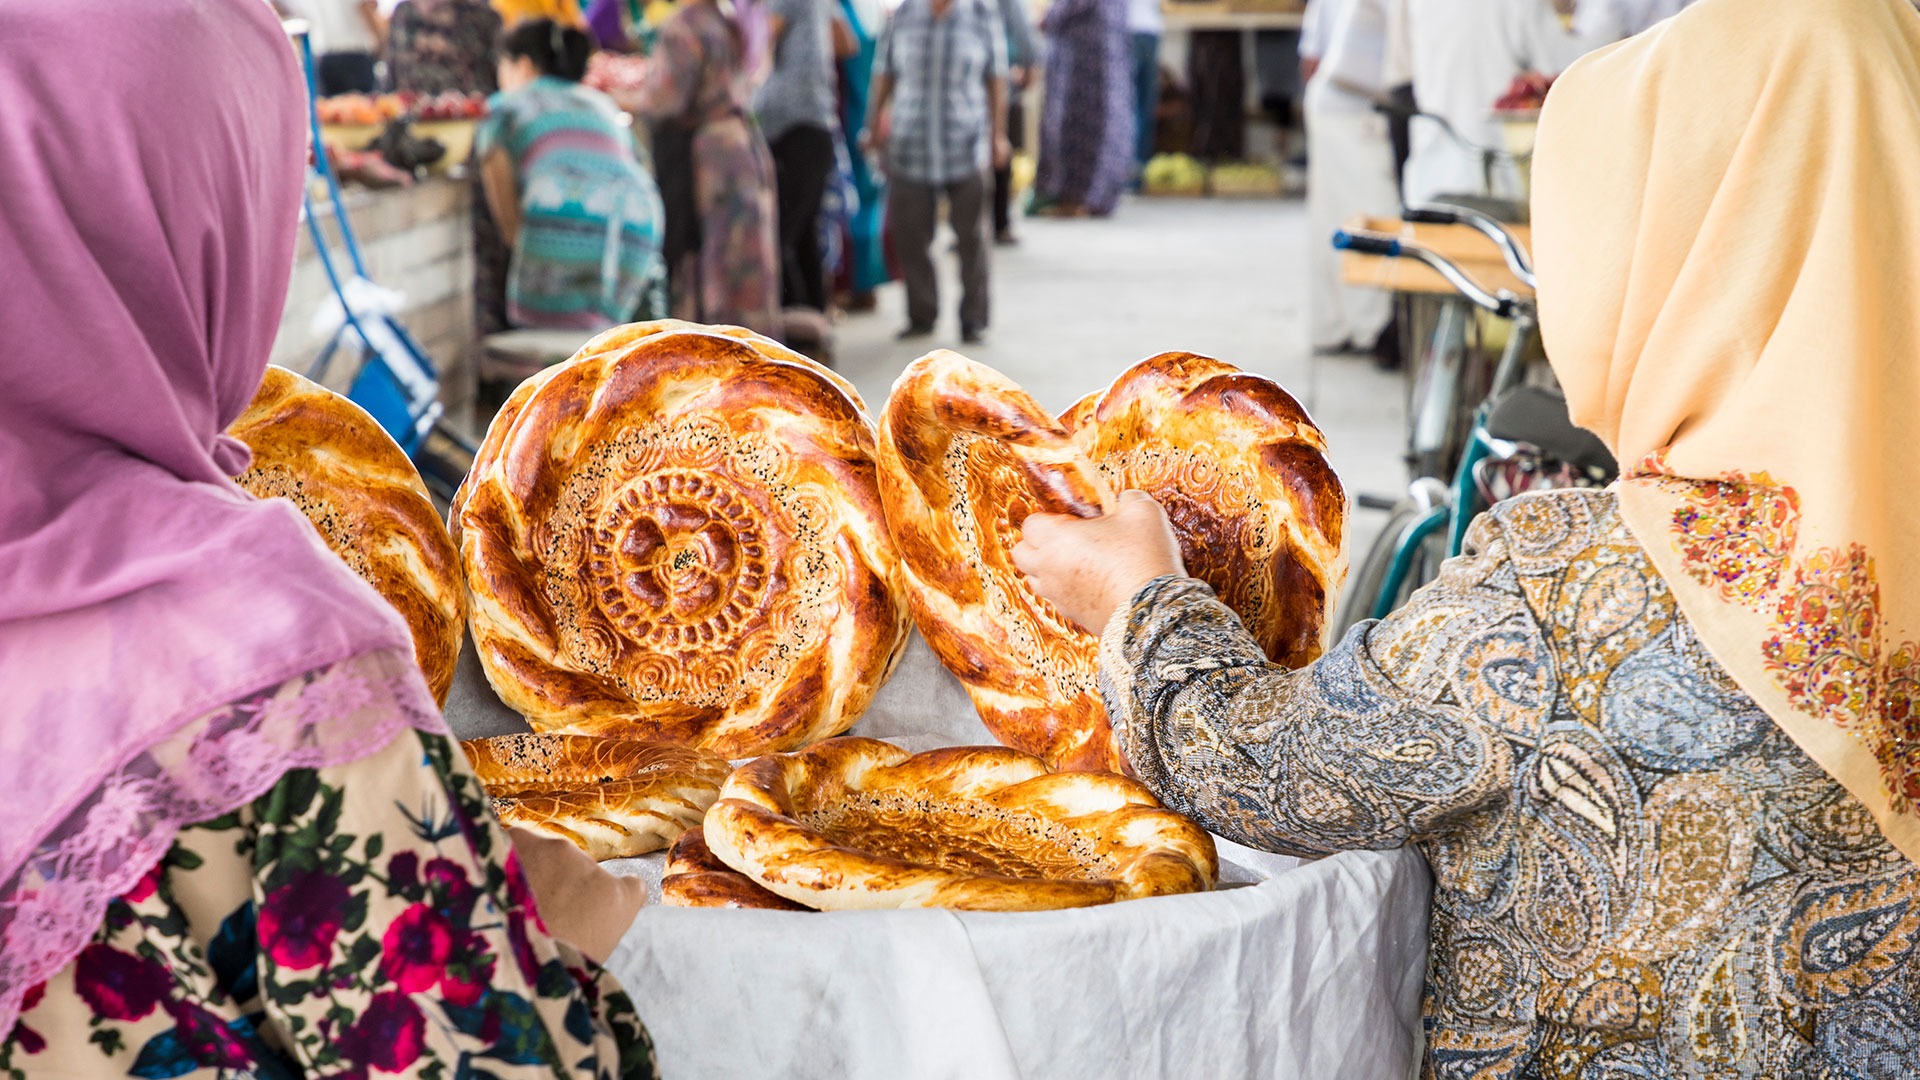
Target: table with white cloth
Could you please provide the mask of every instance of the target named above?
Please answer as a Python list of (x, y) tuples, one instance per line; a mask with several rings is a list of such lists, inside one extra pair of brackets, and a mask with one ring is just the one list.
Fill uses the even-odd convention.
[[(635, 1001), (656, 1042), (662, 1074), (672, 1080), (772, 1077), (820, 1080), (1226, 1078), (1399, 1079), (1413, 1074), (1419, 1043), (1419, 995), (1425, 968), (1430, 879), (1423, 859), (1414, 851), (1354, 852), (1305, 863), (1220, 841), (1222, 887), (1213, 892), (1051, 912), (995, 913), (923, 910), (814, 913), (665, 907), (657, 902), (664, 854), (605, 864), (648, 879), (652, 898), (607, 964)], [(899, 669), (852, 731), (915, 750), (992, 742), (962, 688), (915, 635)], [(491, 695), (469, 644), (446, 714), (457, 735), (468, 738), (525, 730), (524, 722)]]

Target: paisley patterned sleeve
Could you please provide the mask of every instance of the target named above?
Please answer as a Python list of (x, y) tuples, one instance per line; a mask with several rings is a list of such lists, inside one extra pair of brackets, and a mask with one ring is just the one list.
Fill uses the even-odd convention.
[(1170, 806), (1194, 817), (1214, 832), (1250, 846), (1296, 854), (1393, 848), (1448, 831), (1505, 807), (1512, 768), (1511, 733), (1499, 730), (1499, 697), (1512, 682), (1544, 673), (1511, 667), (1539, 664), (1545, 650), (1517, 587), (1495, 524), (1483, 516), (1469, 536), (1467, 554), (1446, 564), (1441, 577), (1386, 621), (1359, 625), (1317, 662), (1295, 672), (1270, 663), (1236, 617), (1201, 581), (1169, 575), (1149, 583), (1109, 622), (1101, 644), (1101, 686), (1120, 744), (1140, 777)]

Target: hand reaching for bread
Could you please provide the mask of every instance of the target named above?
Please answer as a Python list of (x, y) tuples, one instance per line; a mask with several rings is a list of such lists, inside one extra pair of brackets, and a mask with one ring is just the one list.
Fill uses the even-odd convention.
[(1090, 633), (1101, 634), (1112, 615), (1149, 581), (1164, 575), (1185, 573), (1178, 542), (1160, 504), (1142, 491), (1123, 492), (1112, 512), (1089, 520), (1060, 514), (1032, 514), (1025, 520), (1020, 543), (1012, 550), (1013, 560), (1035, 591)]
[(605, 962), (644, 905), (647, 891), (642, 879), (616, 875), (604, 869), (571, 842), (524, 829), (508, 827), (507, 832), (547, 929), (556, 939), (568, 943), (597, 962)]

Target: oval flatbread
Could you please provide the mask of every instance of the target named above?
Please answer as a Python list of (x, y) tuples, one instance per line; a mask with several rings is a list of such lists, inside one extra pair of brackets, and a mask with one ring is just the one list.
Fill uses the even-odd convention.
[(1164, 353), (1127, 369), (1106, 391), (1062, 415), (1078, 447), (1116, 490), (1137, 489), (1152, 495), (1164, 508), (1180, 542), (1186, 573), (1207, 583), (1239, 616), (1270, 659), (1288, 668), (1304, 667), (1323, 652), (1330, 605), (1344, 579), (1345, 491), (1325, 458), (1326, 439), (1298, 402), (1274, 381), (1211, 358), (1189, 353)]
[(963, 683), (993, 737), (1061, 768), (1114, 769), (1125, 767), (1110, 736), (1095, 679), (1097, 642), (1031, 589), (1011, 559), (1022, 522), (1033, 511), (1095, 516), (1112, 503), (1113, 493), (1063, 428), (1023, 390), (995, 370), (942, 350), (913, 362), (898, 380), (879, 420), (880, 488), (901, 560), (915, 621), (935, 654)]
[(254, 460), (235, 482), (257, 498), (287, 498), (314, 524), (325, 543), (399, 612), (411, 630), (417, 660), (438, 703), (445, 705), (465, 633), (466, 595), (457, 552), (417, 470), (401, 448), (371, 416), (347, 398), (283, 368), (269, 367), (251, 405), (228, 429), (228, 434), (251, 447)]
[(696, 749), (674, 745), (576, 735), (518, 734), (462, 742), (462, 747), (502, 823), (567, 839), (597, 860), (634, 857), (665, 848), (687, 830), (698, 825), (731, 768), (728, 761)]
[(1037, 510), (1095, 517), (1119, 489), (1140, 488), (1161, 502), (1179, 539), (1188, 572), (1213, 587), (1276, 662), (1298, 668), (1323, 649), (1328, 603), (1343, 578), (1344, 492), (1324, 458), (1325, 439), (1297, 403), (1273, 381), (1194, 354), (1166, 353), (1133, 366), (1106, 391), (1085, 397), (1056, 420), (1001, 374), (950, 352), (937, 352), (911, 364), (896, 385), (879, 422), (881, 489), (902, 560), (915, 620), (937, 656), (966, 686), (987, 728), (1003, 743), (1041, 756), (1056, 768), (1128, 770), (1114, 741), (1097, 684), (1098, 640), (1033, 592), (1010, 558), (1027, 515)]
[(719, 860), (781, 897), (822, 910), (934, 907), (976, 910), (1045, 910), (1207, 890), (1217, 880), (1218, 864), (1211, 836), (1187, 819), (1162, 808), (1145, 786), (1112, 773), (1051, 773), (1039, 758), (1003, 747), (955, 747), (914, 755), (884, 742), (842, 737), (793, 754), (766, 756), (742, 766), (729, 777), (703, 826), (706, 842)]
[(894, 668), (909, 627), (896, 557), (878, 497), (870, 422), (836, 376), (767, 342), (713, 333), (672, 330), (626, 338), (617, 330), (514, 391), (483, 441), (473, 473), (456, 498), (457, 536), (467, 572), (476, 647), (495, 692), (537, 729), (680, 742), (735, 758), (804, 745), (850, 727)]
[(766, 890), (745, 875), (731, 869), (714, 856), (705, 841), (703, 828), (687, 830), (670, 848), (661, 887), (663, 903), (668, 906), (702, 908), (723, 908), (803, 911), (811, 909)]

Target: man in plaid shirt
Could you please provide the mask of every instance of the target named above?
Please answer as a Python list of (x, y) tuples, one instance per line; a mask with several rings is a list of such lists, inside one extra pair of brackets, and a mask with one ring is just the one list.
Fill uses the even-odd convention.
[(1009, 159), (1011, 151), (1006, 128), (1008, 60), (1006, 38), (996, 0), (905, 0), (886, 28), (876, 55), (872, 115), (868, 126), (870, 145), (883, 155), (889, 179), (887, 219), (906, 289), (909, 322), (901, 338), (931, 335), (938, 313), (937, 283), (930, 253), (942, 195), (948, 200), (948, 218), (957, 236), (963, 291), (960, 315), (963, 342), (976, 343), (989, 324), (988, 252), (985, 211), (991, 169)]

